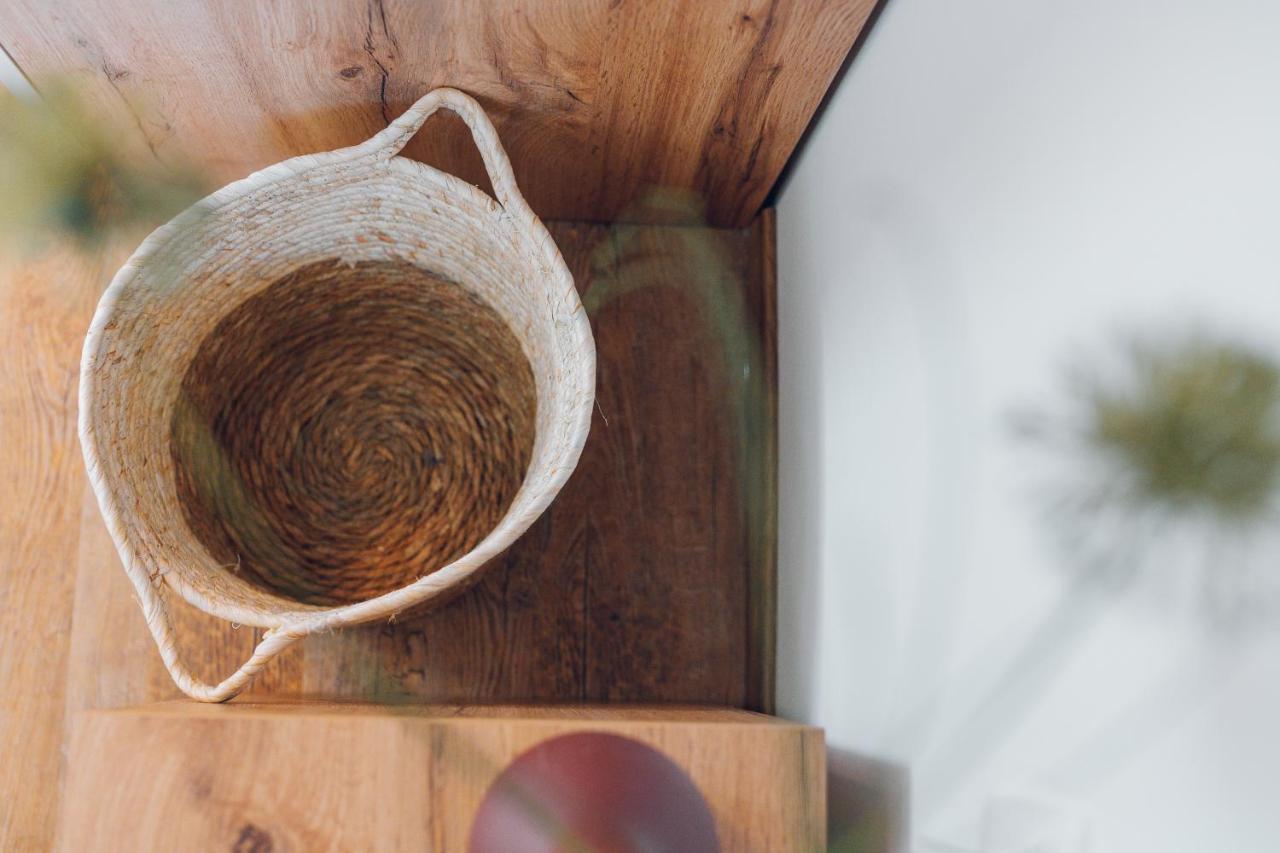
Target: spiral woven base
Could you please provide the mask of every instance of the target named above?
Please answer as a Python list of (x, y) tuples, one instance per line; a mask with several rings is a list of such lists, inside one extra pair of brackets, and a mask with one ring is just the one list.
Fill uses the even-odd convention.
[(285, 276), (232, 311), (202, 343), (185, 376), (171, 426), (171, 445), (179, 496), (190, 528), (215, 558), (258, 587), (306, 604), (327, 605), (358, 602), (402, 587), (468, 552), (502, 519), (526, 472), (534, 439), (536, 398), (533, 374), (517, 339), (492, 308), (464, 289), (405, 262), (363, 262), (353, 266), (334, 260), (307, 265)]

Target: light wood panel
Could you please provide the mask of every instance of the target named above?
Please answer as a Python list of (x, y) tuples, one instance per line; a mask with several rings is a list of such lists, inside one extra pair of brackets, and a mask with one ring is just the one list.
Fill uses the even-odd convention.
[[(121, 136), (140, 156), (192, 160), (216, 185), (295, 154), (335, 148), (365, 139), (431, 87), (449, 84), (475, 94), (495, 119), (522, 189), (542, 218), (648, 221), (689, 211), (636, 206), (647, 187), (681, 190), (706, 207), (707, 221), (720, 226), (746, 226), (759, 209), (875, 5), (873, 0), (529, 0), (371, 0), (364, 2), (225, 3), (214, 0), (9, 0), (0, 6), (0, 43), (29, 75), (72, 71), (91, 89), (99, 106), (128, 130)], [(408, 152), (483, 185), (481, 164), (457, 123), (440, 120), (429, 125)]]
[[(593, 320), (598, 349), (598, 412), (578, 469), (546, 515), (473, 588), (441, 609), (379, 625), (308, 638), (268, 667), (251, 692), (401, 701), (565, 701), (702, 702), (769, 710), (772, 704), (774, 461), (771, 217), (748, 229), (551, 224)], [(156, 701), (177, 695), (150, 644), (115, 552), (91, 498), (86, 495), (68, 689), (68, 706), (77, 709)], [(260, 632), (222, 623), (181, 604), (177, 629), (196, 670), (213, 681), (235, 668), (250, 652)]]
[(815, 851), (825, 843), (824, 751), (821, 731), (743, 712), (705, 709), (504, 709), (250, 705), (210, 706), (178, 703), (79, 715), (71, 745), (68, 792), (57, 848), (70, 851), (117, 850), (463, 850), (480, 800), (502, 769), (517, 755), (545, 739), (570, 732), (606, 731), (637, 739), (664, 752), (689, 774), (710, 807), (723, 850)]
[(87, 255), (51, 248), (29, 258), (0, 255), (0, 484), (0, 712), (0, 850), (43, 851), (50, 847), (56, 811), (72, 614), (71, 603), (76, 571), (81, 496), (86, 480), (76, 437), (75, 417), (80, 343), (101, 286), (121, 254), (107, 248)]

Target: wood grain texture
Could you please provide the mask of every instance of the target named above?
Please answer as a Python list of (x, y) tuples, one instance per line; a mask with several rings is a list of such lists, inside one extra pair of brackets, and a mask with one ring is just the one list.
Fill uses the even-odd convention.
[[(769, 224), (740, 229), (551, 224), (591, 316), (598, 349), (598, 413), (578, 469), (546, 515), (468, 591), (440, 609), (382, 624), (311, 637), (266, 668), (251, 692), (396, 701), (535, 701), (696, 702), (765, 709), (772, 703), (772, 533), (771, 440), (772, 284)], [(155, 701), (178, 695), (152, 652), (115, 552), (90, 501), (82, 534), (68, 702), (76, 709)], [(260, 632), (222, 623), (181, 604), (176, 610), (181, 642), (200, 676), (213, 680), (235, 668), (249, 653)]]
[[(875, 4), (872, 0), (703, 0), (483, 2), (386, 0), (223, 4), (214, 0), (9, 0), (0, 7), (0, 43), (30, 76), (72, 71), (89, 86), (103, 111), (134, 130), (125, 141), (141, 156), (192, 160), (217, 185), (293, 155), (350, 145), (366, 138), (429, 89), (447, 84), (475, 95), (495, 119), (523, 191), (543, 219), (648, 221), (661, 211), (634, 206), (647, 187), (683, 190), (705, 201), (708, 222), (722, 226), (746, 226), (760, 208)], [(458, 122), (436, 119), (408, 153), (483, 185), (481, 164)]]
[(65, 691), (80, 518), (80, 499), (86, 480), (76, 438), (76, 396), (80, 342), (92, 308), (119, 252), (104, 247), (102, 251), (85, 255), (50, 249), (30, 259), (0, 256), (0, 480), (4, 484), (0, 504), (0, 849), (8, 851), (47, 850), (52, 840), (61, 762)]
[(71, 746), (68, 803), (62, 817), (57, 848), (63, 850), (462, 850), (481, 799), (500, 771), (517, 755), (547, 738), (571, 732), (606, 731), (637, 739), (664, 752), (688, 773), (710, 806), (723, 850), (816, 851), (825, 847), (824, 753), (821, 731), (743, 712), (701, 709), (534, 709), (527, 714), (518, 708), (361, 708), (265, 705), (204, 706), (177, 704), (78, 715)]
[(677, 704), (650, 705), (621, 703), (487, 704), (447, 703), (416, 704), (403, 703), (389, 705), (363, 701), (323, 699), (298, 700), (290, 697), (265, 695), (231, 703), (196, 703), (186, 698), (157, 702), (130, 709), (97, 709), (107, 711), (142, 711), (149, 716), (172, 716), (190, 719), (221, 719), (263, 715), (296, 717), (357, 716), (387, 716), (431, 719), (448, 718), (466, 718), (577, 721), (713, 723), (750, 723), (754, 725), (796, 726), (793, 722), (777, 717), (740, 709), (709, 705)]
[[(309, 639), (269, 666), (253, 686), (256, 694), (334, 696), (387, 701), (682, 701), (768, 708), (772, 641), (752, 596), (771, 596), (768, 551), (755, 552), (759, 526), (772, 524), (772, 491), (754, 494), (772, 461), (755, 436), (772, 432), (768, 384), (758, 389), (742, 379), (772, 375), (772, 278), (765, 226), (738, 230), (551, 224), (591, 311), (600, 352), (599, 415), (578, 470), (547, 515), (468, 592), (435, 613)], [(0, 828), (0, 850), (48, 850), (57, 806), (65, 715), (178, 697), (153, 645), (84, 477), (75, 435), (75, 394), (82, 337), (101, 289), (128, 250), (106, 248), (92, 258), (56, 251), (24, 263), (5, 259), (0, 277), (3, 360), (0, 461), (7, 492), (0, 499)], [(249, 655), (261, 632), (231, 625), (184, 606), (175, 613), (181, 646), (203, 676), (223, 675)]]
[(745, 420), (751, 427), (745, 431), (748, 458), (752, 461), (752, 502), (746, 513), (753, 523), (749, 530), (747, 610), (748, 632), (746, 705), (753, 710), (771, 714), (775, 712), (776, 647), (777, 627), (778, 479), (778, 370), (777, 359), (776, 214), (774, 208), (765, 208), (754, 224), (755, 250), (748, 255), (754, 264), (751, 280), (760, 282), (752, 300), (757, 307), (754, 325), (760, 332), (758, 397), (750, 402)]

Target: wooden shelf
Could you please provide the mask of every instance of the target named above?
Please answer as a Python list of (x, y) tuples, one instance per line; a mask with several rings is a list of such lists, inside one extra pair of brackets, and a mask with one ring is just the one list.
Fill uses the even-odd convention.
[[(524, 194), (543, 219), (650, 222), (655, 212), (634, 205), (647, 186), (695, 193), (706, 205), (708, 223), (741, 228), (753, 220), (876, 4), (872, 0), (766, 2), (758, 0), (648, 0), (642, 3), (570, 0), (514, 2), (312, 3), (300, 0), (266, 4), (219, 3), (208, 0), (9, 0), (0, 7), (0, 44), (30, 76), (69, 71), (89, 85), (103, 111), (117, 122), (139, 156), (191, 160), (218, 185), (290, 156), (359, 143), (431, 88), (450, 85), (475, 95), (494, 118)], [(444, 118), (428, 127), (407, 153), (483, 185), (480, 160), (459, 124)]]
[(463, 850), (482, 799), (505, 767), (522, 752), (559, 734), (606, 731), (641, 741), (674, 761), (690, 777), (710, 809), (722, 850), (812, 851), (825, 848), (824, 750), (821, 731), (746, 712), (707, 708), (386, 706), (276, 703), (215, 706), (176, 702), (144, 707), (82, 713), (75, 722), (68, 763), (67, 800), (58, 832), (58, 850), (133, 850), (324, 849), (396, 851)]
[[(590, 310), (599, 350), (599, 411), (578, 469), (547, 515), (465, 595), (429, 614), (306, 640), (266, 670), (253, 688), (258, 695), (330, 696), (387, 702), (508, 701), (694, 702), (766, 710), (772, 709), (776, 496), (773, 223), (763, 203), (876, 4), (871, 0), (804, 3), (757, 0), (511, 3), (225, 4), (202, 0), (92, 0), (82, 3), (13, 0), (0, 7), (0, 44), (29, 76), (71, 74), (137, 157), (190, 161), (215, 185), (286, 157), (361, 142), (422, 93), (441, 84), (467, 89), (490, 111), (532, 207), (550, 223)], [(75, 433), (77, 370), (82, 339), (99, 293), (137, 240), (104, 245), (89, 255), (51, 248), (35, 259), (0, 258), (0, 354), (9, 371), (0, 388), (1, 463), (9, 490), (0, 501), (0, 616), (4, 621), (0, 684), (0, 848), (45, 849), (51, 846), (62, 788), (64, 731), (80, 711), (151, 703), (177, 695), (154, 650), (86, 484)], [(235, 668), (258, 635), (187, 610), (179, 618), (179, 639), (198, 672), (214, 679)], [(441, 116), (406, 152), (484, 186), (478, 155), (459, 124)], [(84, 716), (78, 737), (144, 718), (166, 729), (160, 711)], [(244, 714), (244, 725), (287, 725), (284, 716)]]
[[(747, 229), (551, 223), (591, 313), (599, 350), (598, 415), (578, 469), (545, 517), (469, 591), (437, 611), (391, 623), (309, 638), (272, 664), (253, 686), (254, 693), (400, 702), (582, 701), (706, 703), (768, 710), (772, 703), (774, 473), (772, 217), (768, 214)], [(178, 696), (157, 655), (86, 482), (75, 434), (76, 371), (83, 334), (100, 290), (131, 247), (121, 242), (87, 257), (59, 250), (0, 269), (4, 348), (12, 378), (4, 384), (5, 468), (14, 476), (0, 541), (6, 635), (40, 642), (5, 642), (0, 671), (5, 718), (0, 728), (0, 791), (6, 794), (5, 846), (48, 848), (57, 809), (65, 713), (154, 702)], [(198, 671), (211, 678), (227, 672), (248, 654), (258, 635), (185, 608), (178, 623), (180, 642)]]
[[(697, 702), (768, 711), (772, 708), (773, 523), (772, 295), (771, 216), (744, 230), (551, 223), (592, 319), (598, 352), (598, 410), (579, 467), (547, 513), (467, 592), (439, 609), (387, 623), (312, 637), (287, 652), (262, 673), (250, 692), (385, 701), (536, 701)], [(178, 697), (154, 650), (94, 500), (85, 489), (67, 690), (69, 708), (108, 707)], [(180, 645), (203, 677), (216, 682), (248, 656), (262, 632), (221, 622), (182, 604), (176, 621)]]

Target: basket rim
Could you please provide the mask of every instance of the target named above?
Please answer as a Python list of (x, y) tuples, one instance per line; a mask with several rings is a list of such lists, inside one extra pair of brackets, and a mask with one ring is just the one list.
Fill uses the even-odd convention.
[[(229, 622), (263, 628), (287, 628), (307, 633), (366, 622), (399, 611), (415, 606), (459, 587), (515, 541), (543, 514), (575, 469), (589, 432), (595, 397), (596, 351), (590, 323), (562, 254), (542, 221), (525, 205), (522, 210), (506, 208), (477, 187), (432, 166), (400, 156), (379, 158), (383, 145), (379, 134), (359, 145), (290, 158), (257, 171), (209, 194), (150, 233), (116, 272), (98, 302), (85, 339), (80, 365), (78, 434), (91, 488), (125, 569), (135, 584), (163, 582), (195, 608)], [(320, 170), (364, 160), (372, 173), (401, 171), (483, 204), (489, 212), (525, 230), (563, 289), (561, 309), (568, 322), (568, 337), (582, 361), (578, 384), (569, 391), (582, 402), (570, 413), (567, 448), (560, 464), (549, 470), (540, 491), (522, 507), (515, 506), (525, 488), (523, 483), (507, 512), (482, 541), (458, 559), (413, 582), (361, 602), (329, 606), (303, 604), (266, 592), (283, 606), (273, 613), (214, 598), (165, 567), (143, 565), (147, 560), (134, 547), (118, 512), (121, 498), (104, 478), (94, 419), (89, 415), (99, 390), (94, 368), (108, 339), (106, 334), (122, 294), (132, 285), (145, 263), (203, 220), (239, 200), (278, 183)]]

